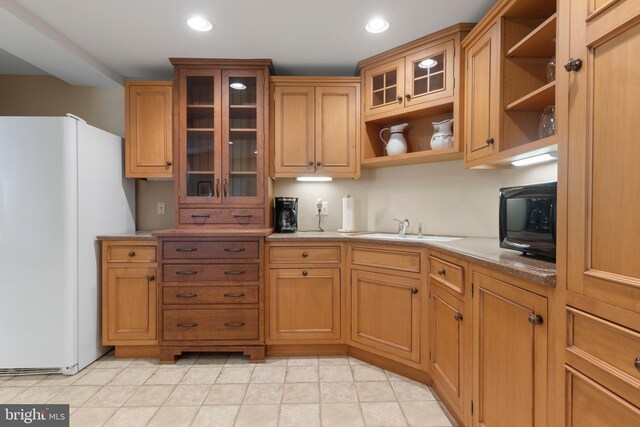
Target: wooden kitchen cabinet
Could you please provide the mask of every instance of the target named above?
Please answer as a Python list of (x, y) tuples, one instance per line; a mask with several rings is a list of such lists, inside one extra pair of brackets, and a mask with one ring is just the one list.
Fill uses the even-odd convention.
[(314, 174), (339, 178), (355, 178), (359, 176), (360, 170), (358, 157), (360, 137), (360, 79), (344, 77), (316, 77), (312, 78), (296, 77), (272, 77), (271, 139), (274, 158), (271, 169), (271, 177), (282, 178), (314, 175)]
[(171, 178), (173, 174), (172, 104), (172, 81), (140, 81), (130, 80), (125, 82), (125, 152), (126, 174), (127, 178)]
[(270, 270), (269, 285), (269, 341), (288, 340), (300, 341), (312, 340), (316, 343), (331, 341), (339, 341), (341, 337), (341, 276), (339, 268), (287, 268), (283, 269), (275, 268)]
[(472, 275), (474, 289), (473, 304), (473, 335), (472, 358), (473, 368), (472, 425), (492, 427), (531, 426), (547, 426), (548, 370), (547, 335), (548, 331), (547, 298), (475, 270)]
[[(362, 168), (371, 168), (460, 159), (463, 144), (462, 97), (464, 73), (464, 58), (461, 54), (461, 41), (472, 28), (472, 24), (458, 24), (359, 62), (362, 79), (362, 107), (363, 112), (361, 162)], [(408, 148), (408, 153), (388, 156), (379, 135), (382, 129), (404, 122), (409, 124), (404, 133)], [(431, 150), (430, 141), (434, 131), (433, 123), (453, 119), (453, 147)]]
[(157, 245), (155, 241), (141, 241), (103, 240), (102, 245), (102, 345), (115, 345), (117, 357), (152, 357), (158, 355), (157, 318), (157, 294), (158, 290)]
[[(555, 66), (553, 74), (548, 69), (550, 60), (564, 54), (568, 38), (559, 32), (558, 0), (502, 0), (497, 2), (465, 39), (462, 45), (466, 59), (465, 106), (465, 167), (510, 167), (512, 161), (557, 151), (559, 142), (566, 138), (567, 126), (567, 94), (568, 89), (566, 77), (563, 73), (561, 63)], [(553, 107), (555, 111), (555, 132), (539, 135), (539, 129), (542, 115), (546, 107)]]
[(350, 338), (354, 346), (397, 360), (404, 360), (419, 364), (421, 360), (420, 342), (421, 336), (421, 301), (420, 297), (421, 281), (417, 278), (402, 277), (395, 274), (389, 274), (360, 270), (351, 270), (351, 334)]
[(195, 228), (228, 228), (241, 229), (264, 228), (270, 224), (270, 211), (267, 178), (269, 151), (266, 139), (268, 132), (268, 78), (271, 60), (210, 60), (174, 59), (170, 60), (174, 66), (174, 128), (178, 158), (176, 186), (178, 227)]

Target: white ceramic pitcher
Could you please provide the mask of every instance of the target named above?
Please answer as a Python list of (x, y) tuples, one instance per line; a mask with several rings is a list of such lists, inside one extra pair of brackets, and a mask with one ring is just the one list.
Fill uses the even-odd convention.
[[(403, 132), (408, 125), (407, 123), (401, 124), (382, 129), (379, 135), (385, 146), (388, 155), (390, 156), (407, 153), (408, 149), (406, 141)], [(386, 131), (390, 131), (389, 140), (387, 141), (384, 139), (383, 134)]]
[(433, 122), (432, 124), (434, 128), (434, 133), (431, 139), (430, 144), (431, 149), (434, 150), (440, 149), (449, 148), (453, 146), (453, 130), (452, 132), (453, 119), (448, 119), (440, 122)]

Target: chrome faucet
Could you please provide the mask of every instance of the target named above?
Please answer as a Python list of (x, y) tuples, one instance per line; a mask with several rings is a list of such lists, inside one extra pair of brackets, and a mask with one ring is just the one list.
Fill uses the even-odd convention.
[(421, 221), (418, 225), (418, 237), (423, 237), (422, 232), (422, 225), (423, 225)]
[(410, 227), (410, 223), (408, 219), (401, 220), (395, 219), (394, 220), (398, 222), (398, 235), (404, 237), (408, 228)]

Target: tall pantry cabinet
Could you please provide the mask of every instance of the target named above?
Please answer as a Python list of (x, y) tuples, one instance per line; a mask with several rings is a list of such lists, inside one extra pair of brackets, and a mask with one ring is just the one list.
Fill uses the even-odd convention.
[(640, 208), (640, 146), (637, 141), (640, 91), (638, 79), (640, 40), (640, 1), (593, 1), (581, 0), (570, 3), (570, 58), (562, 71), (568, 73), (570, 90), (568, 162), (560, 165), (568, 172), (567, 251), (566, 255), (567, 283), (565, 319), (567, 323), (564, 383), (566, 395), (565, 424), (574, 427), (640, 425), (640, 293), (640, 265), (637, 260), (640, 254), (640, 223), (636, 215)]

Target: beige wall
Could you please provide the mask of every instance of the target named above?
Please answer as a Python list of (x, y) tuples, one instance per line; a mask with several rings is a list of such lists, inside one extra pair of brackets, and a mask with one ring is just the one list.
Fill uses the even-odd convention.
[[(461, 161), (365, 170), (359, 180), (337, 180), (331, 183), (298, 183), (289, 179), (276, 180), (275, 195), (299, 197), (299, 223), (301, 229), (316, 229), (318, 220), (314, 213), (316, 199), (321, 198), (329, 202), (329, 216), (322, 219), (325, 230), (336, 230), (342, 226), (342, 196), (350, 193), (355, 200), (356, 210), (356, 226), (363, 230), (396, 231), (394, 218), (409, 218), (412, 225), (410, 232), (416, 232), (418, 223), (423, 222), (424, 233), (497, 237), (498, 191), (500, 187), (555, 180), (557, 173), (555, 163), (521, 169), (499, 170), (465, 170)], [(124, 137), (124, 88), (74, 87), (52, 76), (0, 76), (0, 115), (61, 115), (72, 113), (81, 117), (91, 124)], [(174, 211), (173, 182), (138, 180), (136, 186), (137, 228), (143, 231), (174, 227)], [(156, 202), (165, 202), (167, 214), (156, 215)]]

